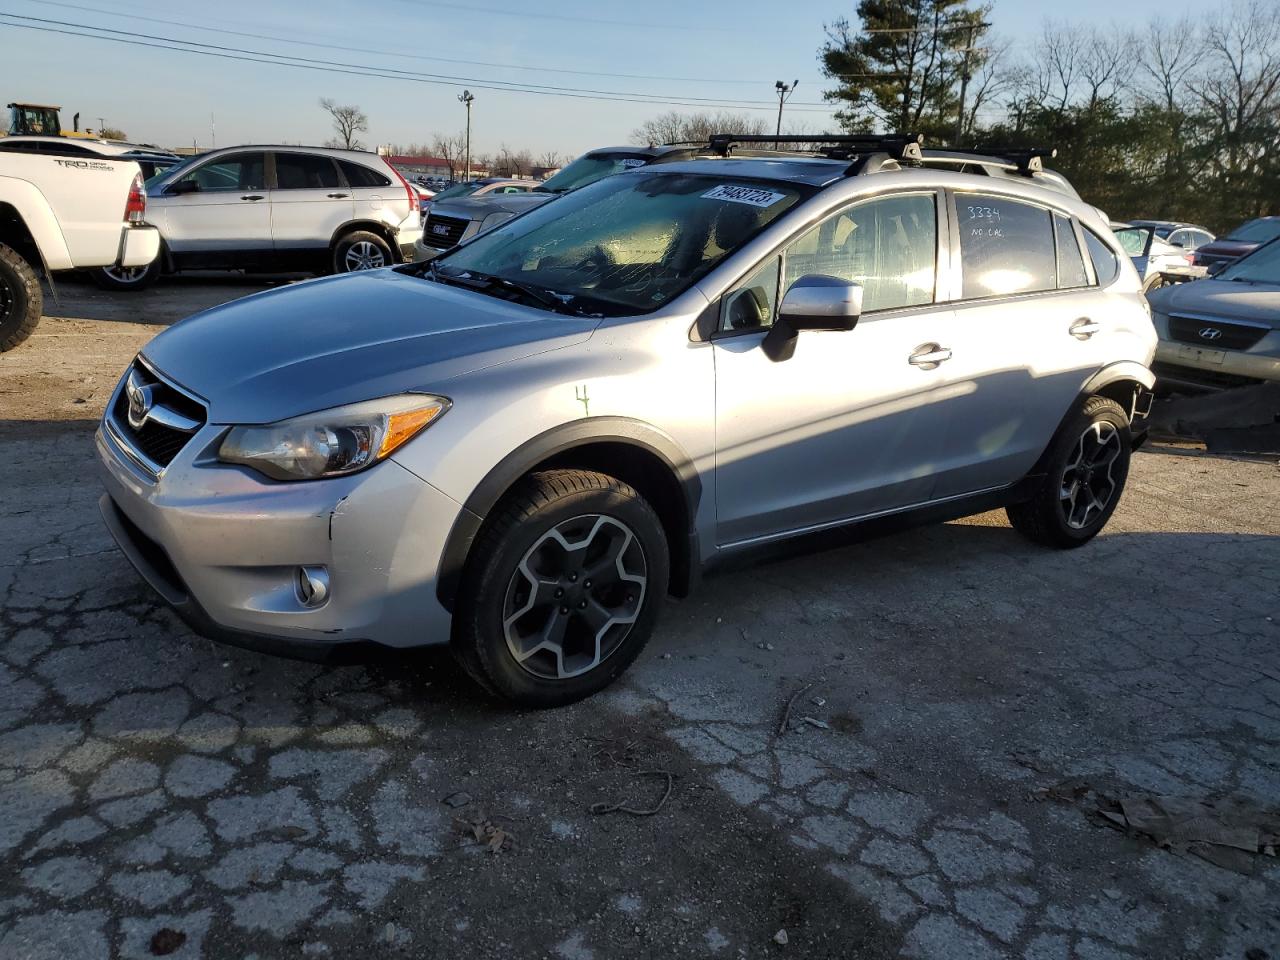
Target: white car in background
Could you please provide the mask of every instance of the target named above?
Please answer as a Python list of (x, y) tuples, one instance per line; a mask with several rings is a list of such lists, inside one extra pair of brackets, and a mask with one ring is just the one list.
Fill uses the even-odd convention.
[(420, 228), (420, 193), (383, 158), (373, 153), (314, 147), (256, 145), (223, 148), (196, 156), (148, 181), (148, 220), (161, 230), (162, 252), (157, 261), (144, 269), (103, 271), (94, 277), (102, 286), (131, 291), (149, 286), (160, 274), (192, 269), (237, 269), (252, 272), (289, 272), (340, 273), (381, 267), (410, 260)]
[(1197, 247), (1213, 240), (1213, 235), (1206, 230), (1191, 227), (1171, 232), (1167, 239), (1162, 239), (1150, 222), (1124, 223), (1111, 223), (1113, 231), (1128, 254), (1143, 281), (1143, 293), (1148, 293), (1179, 279), (1196, 279), (1206, 275), (1206, 268), (1192, 266), (1192, 253)]

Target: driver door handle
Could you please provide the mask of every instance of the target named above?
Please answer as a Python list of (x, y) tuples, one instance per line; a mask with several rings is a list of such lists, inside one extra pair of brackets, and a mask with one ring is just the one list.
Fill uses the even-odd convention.
[(1086, 317), (1082, 317), (1072, 323), (1069, 329), (1069, 334), (1080, 340), (1086, 340), (1103, 328), (1101, 324)]
[(910, 364), (928, 369), (932, 369), (952, 357), (952, 350), (935, 343), (930, 343), (921, 346), (913, 353), (908, 358)]
[(342, 199), (347, 198), (350, 194), (342, 193), (331, 193), (326, 196), (332, 199)]
[(242, 200), (249, 201), (258, 201), (264, 199), (264, 195), (254, 195), (243, 195), (239, 198)]

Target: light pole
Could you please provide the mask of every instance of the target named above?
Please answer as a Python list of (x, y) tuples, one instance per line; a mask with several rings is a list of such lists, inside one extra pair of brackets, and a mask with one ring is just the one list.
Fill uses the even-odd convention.
[(466, 124), (465, 151), (466, 182), (471, 180), (470, 151), (471, 116), (471, 105), (475, 98), (473, 94), (468, 90), (464, 90), (462, 94), (458, 96), (458, 100), (465, 105), (467, 117)]
[(780, 136), (783, 105), (798, 84), (798, 80), (793, 80), (792, 84), (788, 85), (781, 81), (776, 81), (775, 87), (779, 100), (779, 107), (777, 120), (776, 135)]

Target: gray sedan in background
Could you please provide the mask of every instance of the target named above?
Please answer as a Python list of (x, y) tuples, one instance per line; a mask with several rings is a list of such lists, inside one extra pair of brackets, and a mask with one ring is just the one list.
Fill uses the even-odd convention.
[(1218, 389), (1261, 381), (1280, 381), (1280, 238), (1227, 266), (1214, 277), (1170, 286), (1151, 292), (1148, 297), (1159, 339), (1155, 369), (1161, 383), (1185, 387)]

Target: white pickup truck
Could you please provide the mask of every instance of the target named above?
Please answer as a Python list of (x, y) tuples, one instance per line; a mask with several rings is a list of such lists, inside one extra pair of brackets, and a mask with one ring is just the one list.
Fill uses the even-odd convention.
[(48, 277), (57, 271), (108, 266), (145, 266), (157, 258), (160, 242), (158, 230), (144, 222), (146, 195), (138, 164), (134, 161), (0, 152), (0, 352), (14, 348), (32, 334), (41, 316), (43, 304), (41, 273)]

